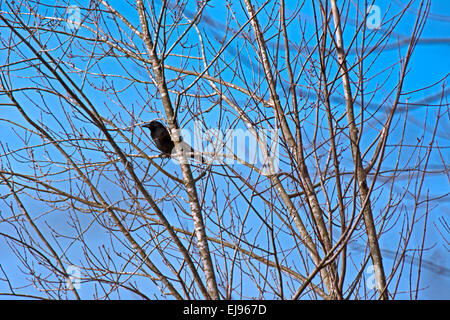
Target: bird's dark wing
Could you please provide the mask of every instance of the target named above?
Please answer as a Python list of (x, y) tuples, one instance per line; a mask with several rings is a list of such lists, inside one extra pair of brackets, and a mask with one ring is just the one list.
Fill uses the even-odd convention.
[(174, 144), (167, 130), (166, 130), (158, 132), (154, 137), (152, 133), (152, 137), (155, 143), (157, 148), (163, 153), (167, 155), (170, 155), (174, 146)]

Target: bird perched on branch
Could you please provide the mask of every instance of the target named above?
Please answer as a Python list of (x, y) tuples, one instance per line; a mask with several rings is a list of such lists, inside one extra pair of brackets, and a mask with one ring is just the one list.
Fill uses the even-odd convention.
[[(157, 121), (155, 119), (149, 123), (142, 126), (149, 129), (150, 129), (152, 138), (155, 143), (156, 147), (161, 151), (163, 156), (168, 157), (172, 157), (172, 153), (176, 153), (174, 149), (175, 145), (168, 131), (164, 125)], [(183, 156), (186, 155), (190, 156), (194, 160), (198, 154), (195, 150), (184, 141), (180, 141), (177, 147), (181, 148), (181, 152)], [(201, 155), (199, 161), (205, 163), (204, 159)]]

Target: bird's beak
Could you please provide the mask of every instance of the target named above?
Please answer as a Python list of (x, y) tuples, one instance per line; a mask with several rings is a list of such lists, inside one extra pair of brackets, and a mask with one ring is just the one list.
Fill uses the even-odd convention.
[(143, 125), (141, 126), (143, 127), (150, 128), (150, 124), (148, 123)]

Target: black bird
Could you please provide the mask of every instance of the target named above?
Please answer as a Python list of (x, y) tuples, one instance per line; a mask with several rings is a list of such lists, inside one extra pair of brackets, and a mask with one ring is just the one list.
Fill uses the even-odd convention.
[[(146, 128), (149, 128), (151, 132), (151, 136), (155, 143), (157, 148), (161, 151), (163, 155), (170, 158), (174, 148), (174, 143), (170, 136), (169, 132), (164, 125), (157, 121), (154, 120), (149, 123), (142, 126)], [(183, 153), (189, 152), (191, 158), (195, 159), (195, 153), (194, 149), (185, 142), (181, 141), (179, 145), (182, 149)], [(201, 157), (201, 162), (205, 163), (204, 159), (205, 158)]]
[(151, 136), (155, 143), (157, 148), (166, 156), (170, 156), (174, 147), (174, 142), (173, 142), (167, 129), (158, 121), (154, 120), (148, 124), (143, 125), (143, 127), (149, 128), (151, 132)]

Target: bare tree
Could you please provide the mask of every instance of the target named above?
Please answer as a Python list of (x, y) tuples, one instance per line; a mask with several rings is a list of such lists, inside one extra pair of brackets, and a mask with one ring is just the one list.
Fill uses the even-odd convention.
[[(10, 253), (1, 255), (0, 294), (22, 297), (65, 299), (171, 298), (180, 299), (389, 299), (399, 297), (420, 298), (423, 270), (438, 267), (424, 257), (427, 233), (438, 233), (448, 253), (448, 222), (445, 217), (430, 225), (430, 217), (438, 208), (448, 212), (449, 180), (447, 73), (436, 81), (411, 84), (408, 74), (426, 22), (438, 18), (430, 13), (431, 1), (411, 1), (377, 6), (371, 1), (360, 2), (325, 0), (294, 3), (279, 1), (203, 2), (178, 1), (146, 2), (139, 0), (114, 5), (107, 1), (48, 4), (39, 0), (4, 3), (0, 11), (1, 91), (0, 234)], [(184, 140), (203, 152), (206, 164), (179, 157), (162, 158), (142, 125), (155, 118), (167, 125), (176, 147)], [(409, 31), (408, 37), (399, 37), (404, 21)], [(442, 277), (450, 274), (444, 266), (437, 268)], [(19, 265), (18, 271), (11, 273), (11, 264)], [(434, 189), (436, 181), (448, 187)]]

